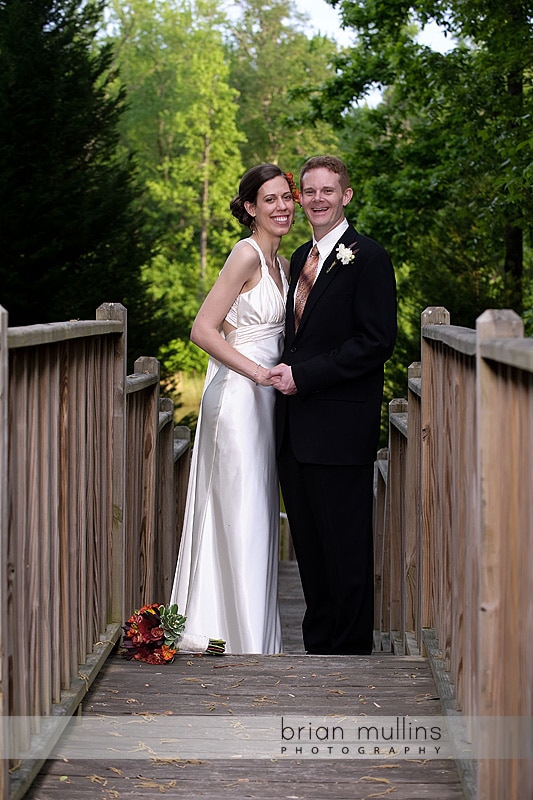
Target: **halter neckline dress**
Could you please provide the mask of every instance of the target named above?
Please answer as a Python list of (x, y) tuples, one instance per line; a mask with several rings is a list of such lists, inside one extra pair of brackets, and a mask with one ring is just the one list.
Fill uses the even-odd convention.
[[(277, 594), (278, 585), (279, 495), (275, 449), (274, 414), (275, 392), (274, 387), (262, 387), (210, 357), (202, 398), (192, 456), (184, 523), (171, 599), (186, 616), (186, 631), (226, 640), (226, 653), (275, 653), (281, 651), (281, 631)], [(253, 246), (260, 256), (261, 278), (253, 288), (237, 297), (225, 319), (235, 328), (226, 338), (230, 345), (267, 368), (279, 363), (283, 346), (287, 278), (278, 260), (283, 292), (279, 289), (269, 271), (262, 251), (251, 237), (237, 243), (236, 247)]]

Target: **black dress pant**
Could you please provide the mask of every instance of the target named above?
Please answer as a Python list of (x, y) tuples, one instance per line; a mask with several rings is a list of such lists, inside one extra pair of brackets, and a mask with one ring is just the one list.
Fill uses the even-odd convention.
[(304, 464), (296, 459), (286, 437), (278, 462), (280, 482), (301, 578), (306, 607), (302, 628), (305, 648), (308, 653), (323, 654), (368, 654), (372, 652), (374, 582), (372, 513), (373, 505), (373, 465), (347, 466)]

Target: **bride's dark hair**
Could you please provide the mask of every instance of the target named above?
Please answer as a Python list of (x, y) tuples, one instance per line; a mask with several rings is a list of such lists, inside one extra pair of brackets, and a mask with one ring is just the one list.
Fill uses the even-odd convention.
[(259, 189), (265, 182), (279, 176), (286, 177), (281, 168), (274, 164), (267, 163), (254, 166), (245, 173), (240, 182), (238, 194), (233, 199), (230, 204), (230, 208), (231, 212), (240, 223), (252, 229), (254, 222), (254, 218), (247, 211), (244, 206), (244, 202), (256, 203)]

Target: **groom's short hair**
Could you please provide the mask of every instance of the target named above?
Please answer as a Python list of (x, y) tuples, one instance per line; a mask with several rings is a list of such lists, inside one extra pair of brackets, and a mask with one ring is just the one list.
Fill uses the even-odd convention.
[(325, 155), (323, 156), (315, 156), (310, 158), (305, 162), (300, 171), (300, 186), (302, 185), (302, 181), (306, 173), (314, 169), (323, 168), (327, 169), (339, 175), (341, 187), (343, 191), (350, 187), (350, 180), (347, 168), (342, 160), (334, 156)]

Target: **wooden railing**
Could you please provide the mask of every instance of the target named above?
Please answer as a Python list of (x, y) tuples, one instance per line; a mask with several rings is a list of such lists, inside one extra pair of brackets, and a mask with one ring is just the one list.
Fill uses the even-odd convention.
[(431, 307), (422, 314), (421, 361), (408, 369), (407, 398), (391, 401), (389, 447), (377, 455), (375, 490), (376, 614), (377, 646), (390, 651), (428, 654), (446, 712), (464, 721), (463, 734), (473, 753), (459, 761), (467, 796), (480, 800), (504, 800), (533, 797), (533, 492), (533, 339), (523, 338), (523, 323), (513, 311), (487, 311), (478, 318), (475, 330), (451, 326), (447, 310)]
[[(6, 312), (0, 308), (0, 631), (0, 746), (9, 746), (8, 718), (19, 718), (17, 750), (27, 747), (44, 732), (46, 718), (73, 713), (120, 635), (122, 621), (142, 602), (167, 601), (179, 542), (189, 463), (188, 430), (174, 427), (172, 402), (159, 398), (159, 369), (156, 359), (139, 358), (132, 376), (126, 376), (126, 310), (116, 303), (99, 307), (96, 320), (8, 329)], [(422, 316), (421, 362), (408, 368), (407, 398), (390, 402), (390, 444), (377, 460), (375, 514), (377, 646), (381, 649), (428, 654), (446, 711), (465, 720), (465, 736), (475, 748), (479, 719), (486, 720), (496, 758), (466, 758), (461, 766), (467, 792), (479, 800), (533, 797), (533, 738), (530, 725), (521, 728), (515, 745), (525, 757), (516, 758), (504, 738), (517, 733), (504, 722), (533, 717), (533, 497), (533, 340), (524, 338), (521, 320), (511, 312), (484, 312), (474, 330), (454, 327), (444, 309), (430, 308)], [(41, 764), (29, 757), (18, 764), (0, 763), (0, 800), (22, 796)]]
[[(118, 304), (105, 304), (97, 310), (96, 320), (7, 328), (8, 313), (0, 307), (0, 527), (0, 736), (3, 753), (24, 750), (30, 755), (17, 763), (0, 760), (0, 798), (22, 797), (41, 764), (32, 757), (32, 742), (44, 737), (47, 717), (73, 714), (119, 636), (124, 619), (143, 602), (168, 602), (182, 523), (189, 463), (189, 431), (174, 425), (172, 401), (159, 398), (159, 365), (152, 357), (137, 360), (134, 375), (126, 376), (126, 310)], [(8, 718), (17, 718), (17, 727), (8, 729)], [(54, 745), (52, 733), (44, 749)]]

